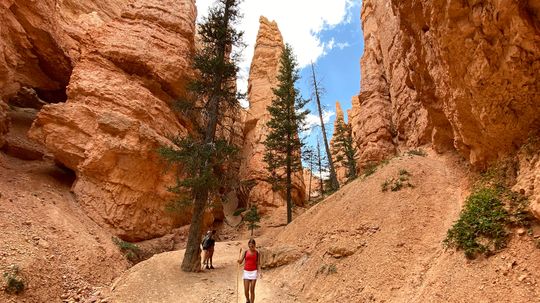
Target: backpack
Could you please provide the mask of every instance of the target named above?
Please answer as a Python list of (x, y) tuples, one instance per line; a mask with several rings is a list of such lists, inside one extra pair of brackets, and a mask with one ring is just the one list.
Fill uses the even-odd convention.
[(210, 246), (210, 235), (208, 234), (206, 235), (205, 235), (203, 239), (201, 245), (202, 243), (202, 247), (204, 251), (205, 250), (209, 248)]

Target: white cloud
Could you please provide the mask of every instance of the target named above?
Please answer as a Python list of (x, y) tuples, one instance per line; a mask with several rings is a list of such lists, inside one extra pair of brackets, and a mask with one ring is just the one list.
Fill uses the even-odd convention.
[[(312, 132), (314, 128), (318, 126), (321, 127), (320, 118), (318, 114), (309, 113), (306, 117), (305, 123), (306, 121), (305, 129), (302, 133), (303, 138), (304, 137), (308, 136)], [(323, 110), (323, 121), (325, 125), (329, 122), (331, 117), (335, 115), (335, 111), (329, 111)]]
[(335, 46), (341, 50), (343, 50), (345, 48), (350, 46), (351, 45), (347, 42), (343, 42), (345, 43), (336, 43)]
[[(335, 46), (339, 47), (339, 42), (335, 45), (333, 39), (325, 45), (318, 36), (323, 29), (330, 29), (342, 23), (346, 23), (351, 21), (350, 9), (359, 9), (360, 0), (244, 0), (241, 5), (241, 11), (244, 16), (240, 25), (239, 29), (244, 31), (245, 39), (247, 46), (243, 53), (244, 60), (241, 65), (241, 76), (245, 78), (238, 81), (239, 89), (246, 91), (249, 65), (254, 52), (254, 45), (259, 27), (259, 19), (261, 15), (277, 22), (285, 42), (291, 44), (297, 57), (300, 69), (315, 61)], [(216, 0), (197, 0), (198, 16), (203, 16), (207, 14), (208, 8)]]

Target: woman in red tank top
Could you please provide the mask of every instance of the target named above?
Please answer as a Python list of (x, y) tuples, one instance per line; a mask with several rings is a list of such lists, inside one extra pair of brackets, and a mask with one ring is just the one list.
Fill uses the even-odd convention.
[(245, 251), (241, 259), (237, 260), (240, 265), (245, 260), (243, 276), (244, 284), (244, 290), (246, 299), (246, 303), (254, 303), (255, 297), (255, 288), (257, 277), (261, 278), (260, 263), (260, 256), (259, 252), (255, 248), (256, 244), (254, 239), (250, 239), (248, 243), (249, 250)]

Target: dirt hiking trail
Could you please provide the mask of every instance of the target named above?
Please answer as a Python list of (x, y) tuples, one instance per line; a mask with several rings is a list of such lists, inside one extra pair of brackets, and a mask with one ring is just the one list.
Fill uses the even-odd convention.
[[(463, 202), (469, 193), (469, 180), (465, 165), (460, 158), (449, 155), (443, 156), (430, 152), (426, 157), (405, 155), (393, 159), (379, 166), (374, 174), (354, 181), (300, 215), (295, 216), (293, 222), (282, 228), (272, 230), (261, 228), (257, 243), (265, 251), (263, 259), (271, 258), (274, 265), (271, 269), (263, 271), (263, 279), (257, 282), (256, 303), (273, 302), (407, 302), (486, 302), (540, 302), (540, 251), (534, 243), (540, 236), (539, 226), (531, 228), (527, 234), (513, 230), (507, 248), (492, 256), (468, 260), (461, 251), (447, 250), (442, 244), (448, 230), (459, 216)], [(183, 251), (172, 252), (158, 255), (133, 267), (112, 287), (111, 302), (189, 302), (245, 302), (241, 292), (237, 301), (235, 278), (239, 248), (246, 246), (247, 241), (239, 242), (217, 242), (214, 270), (193, 274), (183, 273), (180, 269)], [(385, 184), (390, 187), (399, 176), (405, 176), (402, 188), (383, 190)]]
[[(200, 273), (188, 273), (181, 271), (180, 267), (183, 258), (184, 250), (162, 253), (136, 265), (125, 273), (112, 287), (111, 301), (117, 303), (176, 303), (203, 303), (233, 303), (246, 302), (243, 293), (243, 282), (240, 274), (242, 267), (238, 267), (237, 261), (239, 254), (239, 248), (246, 249), (247, 245), (247, 241), (220, 242), (216, 243), (213, 261), (215, 269), (211, 270), (205, 270)], [(277, 303), (296, 302), (295, 298), (282, 293), (277, 287), (267, 281), (263, 273), (263, 277), (257, 281), (255, 303)], [(238, 281), (238, 300), (237, 300), (235, 275)]]

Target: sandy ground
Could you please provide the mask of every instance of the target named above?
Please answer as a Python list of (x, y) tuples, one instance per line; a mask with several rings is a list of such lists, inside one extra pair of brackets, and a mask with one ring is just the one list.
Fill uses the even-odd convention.
[[(467, 260), (462, 253), (445, 249), (442, 244), (447, 231), (458, 217), (469, 187), (467, 164), (453, 155), (440, 155), (430, 152), (429, 157), (405, 156), (395, 158), (368, 177), (355, 180), (310, 209), (295, 208), (294, 222), (284, 227), (286, 210), (281, 207), (268, 213), (255, 235), (264, 249), (294, 248), (285, 265), (265, 271), (256, 286), (257, 303), (318, 302), (506, 302), (517, 303), (540, 302), (540, 226), (534, 226), (525, 232), (512, 231), (509, 247), (490, 257)], [(74, 176), (70, 171), (58, 167), (42, 147), (37, 146), (24, 136), (33, 118), (31, 113), (14, 113), (12, 127), (8, 140), (13, 148), (0, 152), (0, 268), (3, 273), (12, 265), (18, 266), (26, 282), (26, 290), (20, 295), (10, 295), (0, 290), (0, 302), (20, 302), (35, 303), (50, 302), (69, 303), (178, 302), (187, 303), (208, 302), (213, 303), (244, 302), (241, 281), (237, 293), (238, 266), (236, 262), (240, 248), (246, 248), (247, 240), (231, 241), (250, 237), (245, 227), (227, 224), (220, 228), (222, 242), (217, 242), (214, 264), (216, 269), (193, 274), (180, 271), (183, 250), (157, 254), (129, 269), (129, 264), (111, 239), (112, 235), (89, 219), (80, 208), (70, 191)], [(396, 176), (400, 170), (408, 170), (413, 187), (406, 187), (399, 191), (381, 191), (381, 185), (390, 178)], [(0, 288), (4, 287), (4, 280), (0, 278)]]
[[(242, 246), (241, 242), (235, 241), (231, 242), (218, 242), (215, 249), (214, 262), (214, 270), (205, 270), (200, 273), (186, 273), (181, 271), (180, 267), (183, 256), (185, 250), (164, 253), (157, 255), (146, 261), (138, 264), (125, 273), (112, 287), (111, 301), (119, 303), (145, 303), (150, 302), (157, 303), (182, 302), (203, 303), (245, 302), (241, 277), (241, 269), (236, 262)], [(263, 277), (256, 282), (256, 303), (279, 303), (296, 302), (296, 298), (288, 295), (266, 279), (263, 270)]]

